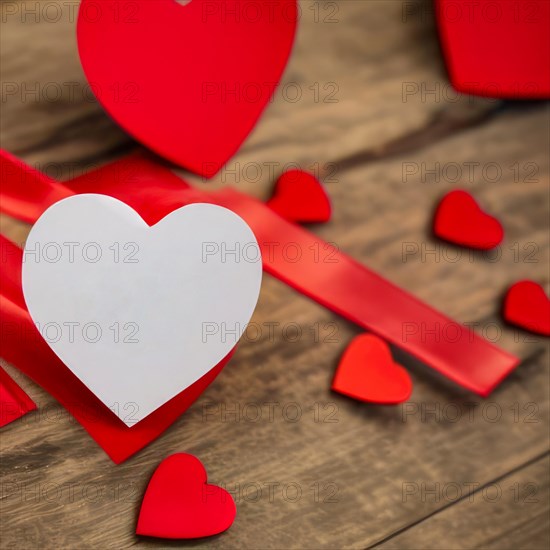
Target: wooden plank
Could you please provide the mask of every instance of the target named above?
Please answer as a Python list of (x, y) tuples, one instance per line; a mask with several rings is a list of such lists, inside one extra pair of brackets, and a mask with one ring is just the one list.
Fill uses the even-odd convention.
[(545, 550), (550, 544), (550, 527), (548, 521), (550, 497), (548, 478), (549, 459), (545, 456), (511, 474), (494, 481), (484, 487), (462, 487), (441, 483), (438, 488), (435, 484), (427, 485), (422, 489), (421, 484), (408, 486), (404, 499), (440, 498), (449, 505), (444, 510), (387, 541), (374, 547), (388, 549), (438, 549), (442, 547), (450, 549), (481, 548), (487, 549), (512, 550), (525, 547), (525, 539), (530, 541), (529, 547), (535, 550)]

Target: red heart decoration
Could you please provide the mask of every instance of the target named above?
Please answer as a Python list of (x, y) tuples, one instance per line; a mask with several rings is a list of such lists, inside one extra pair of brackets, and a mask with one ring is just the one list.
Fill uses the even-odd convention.
[(174, 539), (186, 539), (212, 536), (227, 530), (232, 524), (236, 515), (236, 507), (232, 497), (226, 490), (214, 485), (207, 484), (207, 473), (201, 462), (190, 454), (178, 453), (170, 456), (163, 460), (154, 473), (149, 483), (144, 496), (137, 524), (136, 533), (140, 535)]
[(254, 126), (273, 94), (288, 60), (294, 38), (297, 19), (296, 0), (279, 0), (275, 2), (220, 2), (208, 0), (191, 0), (186, 4), (172, 0), (135, 0), (129, 3), (122, 0), (83, 0), (80, 7), (77, 34), (81, 62), (93, 92), (110, 115), (138, 140), (164, 157), (203, 176), (212, 177), (237, 150)]
[(512, 1), (508, 0), (493, 0), (489, 2), (473, 2), (469, 0), (437, 0), (436, 11), (440, 35), (452, 84), (459, 92), (483, 96), (513, 99), (525, 98), (530, 99), (550, 97), (550, 6), (549, 0)]
[(550, 300), (547, 296), (542, 286), (535, 282), (529, 280), (525, 280), (516, 283), (509, 288), (505, 297), (504, 304), (504, 317), (508, 322), (533, 332), (547, 336), (550, 336)]
[(456, 244), (478, 249), (489, 250), (501, 243), (504, 235), (503, 228), (498, 220), (482, 211), (473, 197), (468, 192), (461, 190), (456, 190), (448, 193), (441, 201), (436, 211), (434, 223), (434, 233), (440, 238)]
[(403, 367), (394, 362), (390, 351), (387, 345), (383, 340), (372, 334), (361, 334), (353, 339), (341, 359), (332, 384), (332, 390), (361, 401), (382, 404), (397, 404), (405, 401), (410, 397), (412, 390), (412, 382), (408, 373)]
[(289, 221), (300, 223), (311, 223), (318, 222), (323, 223), (329, 221), (331, 216), (331, 204), (324, 187), (316, 177), (309, 173), (301, 170), (295, 169), (283, 173), (276, 182), (273, 196), (266, 204), (278, 214)]

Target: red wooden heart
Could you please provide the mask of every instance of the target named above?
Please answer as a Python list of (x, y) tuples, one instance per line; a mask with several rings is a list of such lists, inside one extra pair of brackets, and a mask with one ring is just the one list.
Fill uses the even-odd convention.
[(513, 1), (509, 0), (493, 0), (489, 2), (473, 2), (469, 0), (437, 0), (436, 7), (438, 26), (452, 84), (459, 92), (492, 97), (513, 99), (524, 98), (546, 98), (550, 96), (550, 2), (546, 0)]
[(405, 401), (410, 397), (412, 390), (412, 382), (408, 373), (403, 367), (394, 362), (390, 351), (387, 345), (383, 340), (372, 334), (361, 334), (352, 340), (341, 359), (332, 384), (333, 390), (361, 401), (383, 404), (397, 404)]
[(207, 476), (205, 468), (197, 458), (189, 454), (179, 453), (170, 456), (163, 460), (154, 473), (149, 483), (144, 496), (135, 533), (142, 535), (174, 539), (186, 539), (212, 536), (227, 530), (232, 524), (236, 515), (236, 507), (232, 497), (228, 492), (218, 486), (207, 484)]
[(525, 280), (516, 283), (509, 288), (505, 297), (504, 304), (504, 318), (509, 322), (533, 332), (547, 336), (550, 336), (550, 300), (547, 296), (542, 286), (533, 281)]
[(83, 0), (79, 13), (77, 33), (80, 58), (91, 88), (108, 113), (124, 128), (142, 143), (173, 162), (207, 177), (213, 176), (237, 150), (249, 133), (272, 96), (288, 60), (294, 37), (297, 18), (296, 0), (279, 0), (275, 2), (213, 2), (209, 0), (191, 0), (186, 4), (172, 0), (135, 0), (129, 3), (122, 0)]
[(477, 249), (488, 250), (494, 248), (502, 241), (504, 233), (500, 221), (482, 211), (473, 197), (468, 192), (461, 190), (450, 191), (442, 200), (437, 208), (434, 221), (434, 233), (439, 237), (453, 243)]
[(285, 172), (277, 179), (273, 196), (267, 203), (269, 207), (281, 216), (289, 221), (300, 223), (326, 222), (330, 220), (331, 214), (331, 204), (324, 187), (318, 179), (310, 173), (298, 169)]

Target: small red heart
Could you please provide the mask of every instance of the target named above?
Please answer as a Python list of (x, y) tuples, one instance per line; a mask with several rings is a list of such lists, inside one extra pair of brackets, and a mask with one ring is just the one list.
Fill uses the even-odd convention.
[(390, 351), (387, 345), (383, 340), (372, 334), (361, 334), (353, 339), (341, 359), (332, 384), (333, 390), (358, 400), (368, 402), (380, 404), (397, 404), (405, 401), (410, 397), (412, 390), (412, 382), (408, 373), (402, 366), (394, 362)]
[(274, 2), (225, 2), (206, 0), (191, 0), (187, 3), (170, 0), (135, 0), (128, 2), (121, 0), (83, 0), (80, 6), (77, 29), (78, 47), (83, 68), (92, 90), (105, 109), (117, 122), (137, 139), (160, 155), (203, 176), (211, 177), (231, 158), (252, 129), (273, 95), (287, 62), (293, 43), (298, 15), (296, 0), (278, 0)]
[(511, 323), (535, 333), (550, 336), (550, 300), (547, 296), (542, 286), (533, 281), (525, 280), (516, 283), (509, 288), (505, 297), (504, 304), (504, 318)]
[(231, 495), (222, 488), (207, 483), (207, 473), (201, 462), (191, 454), (179, 453), (170, 456), (163, 460), (154, 473), (148, 485), (142, 503), (136, 530), (138, 535), (175, 539), (185, 539), (205, 537), (218, 534), (228, 529), (232, 524), (236, 515), (236, 507)]
[(323, 223), (329, 221), (331, 216), (331, 206), (329, 198), (323, 185), (316, 177), (309, 173), (301, 170), (295, 169), (283, 173), (276, 182), (273, 197), (267, 202), (268, 206), (282, 217), (290, 221), (298, 223)]
[(469, 0), (437, 0), (436, 9), (439, 31), (452, 84), (459, 92), (490, 97), (513, 99), (525, 98), (530, 99), (550, 97), (550, 24), (550, 2), (546, 0), (513, 1), (509, 0), (493, 0), (489, 2), (473, 2)]
[(462, 190), (454, 190), (445, 195), (437, 207), (434, 222), (434, 233), (440, 238), (456, 244), (472, 248), (487, 250), (492, 249), (502, 242), (504, 233), (501, 223), (495, 218), (482, 211), (472, 195)]

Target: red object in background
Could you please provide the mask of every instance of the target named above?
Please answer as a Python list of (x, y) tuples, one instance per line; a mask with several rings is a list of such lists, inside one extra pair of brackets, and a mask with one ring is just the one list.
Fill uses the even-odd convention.
[(134, 0), (128, 3), (121, 0), (83, 0), (79, 10), (77, 37), (81, 61), (88, 80), (99, 101), (117, 123), (145, 145), (165, 158), (194, 172), (207, 177), (213, 176), (234, 154), (252, 129), (274, 93), (290, 55), (298, 19), (296, 0), (278, 0), (274, 2), (222, 2), (206, 0), (193, 0), (184, 5), (174, 0)]
[(467, 247), (485, 250), (490, 250), (501, 243), (504, 235), (503, 228), (498, 220), (482, 211), (472, 195), (462, 190), (454, 190), (444, 196), (437, 207), (434, 220), (434, 232), (439, 238)]
[(273, 196), (266, 204), (275, 212), (289, 221), (297, 223), (323, 223), (329, 221), (331, 216), (331, 206), (329, 198), (323, 185), (313, 174), (296, 169), (283, 173), (276, 182)]
[(533, 281), (525, 280), (516, 283), (509, 288), (505, 297), (503, 311), (504, 317), (508, 322), (535, 333), (547, 336), (550, 336), (550, 300), (547, 296), (542, 286)]
[(170, 456), (163, 460), (154, 473), (148, 485), (143, 499), (136, 530), (136, 534), (161, 538), (178, 539), (187, 539), (205, 537), (218, 534), (228, 529), (234, 521), (236, 514), (236, 507), (231, 495), (225, 489), (207, 483), (207, 473), (201, 462), (190, 454), (178, 453)]
[(32, 400), (17, 384), (8, 374), (4, 369), (0, 367), (0, 428), (19, 418), (29, 412), (37, 408), (35, 404)]
[(436, 14), (443, 49), (452, 84), (459, 92), (488, 97), (510, 99), (541, 99), (550, 97), (550, 0), (498, 0), (475, 2), (468, 0), (436, 0)]
[(363, 334), (354, 338), (345, 351), (340, 361), (332, 383), (332, 390), (361, 401), (379, 404), (396, 404), (404, 402), (410, 397), (412, 390), (412, 382), (408, 373), (402, 366), (394, 362), (390, 351), (386, 343), (381, 339), (372, 334)]

